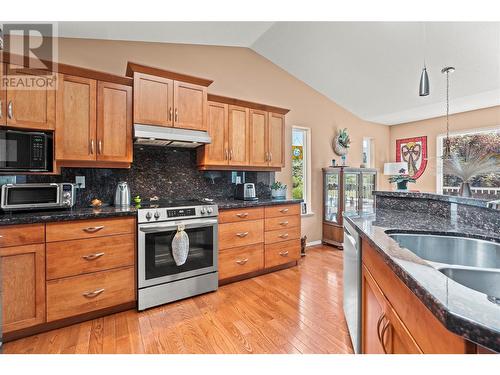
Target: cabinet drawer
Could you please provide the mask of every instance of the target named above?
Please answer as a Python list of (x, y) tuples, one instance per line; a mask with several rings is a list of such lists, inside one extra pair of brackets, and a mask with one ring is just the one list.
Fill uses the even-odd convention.
[(301, 227), (294, 227), (296, 228), (280, 229), (281, 230), (267, 231), (265, 233), (265, 245), (273, 243), (286, 241), (300, 238), (301, 231)]
[(300, 215), (300, 204), (292, 204), (288, 205), (279, 205), (269, 206), (265, 207), (265, 216), (266, 218), (286, 216), (293, 215)]
[(68, 222), (48, 223), (46, 226), (46, 237), (48, 242), (100, 237), (120, 234), (135, 233), (135, 218), (111, 218), (109, 219), (79, 220)]
[(14, 246), (41, 243), (45, 243), (45, 231), (44, 224), (29, 224), (25, 225), (0, 226), (0, 247)]
[(46, 248), (47, 264), (47, 279), (53, 279), (99, 271), (126, 266), (134, 265), (135, 253), (135, 234), (132, 234), (111, 236), (103, 238), (96, 238), (48, 243)]
[(265, 231), (267, 231), (290, 228), (300, 227), (300, 215), (292, 215), (294, 216), (281, 217), (265, 218)]
[(225, 279), (227, 278), (245, 274), (263, 269), (264, 265), (264, 253), (263, 244), (257, 244), (255, 245), (251, 245), (230, 249), (222, 250), (219, 255), (219, 279)]
[(263, 237), (263, 220), (254, 220), (237, 223), (227, 223), (219, 225), (219, 249), (224, 249), (253, 244), (263, 242), (264, 238)]
[(266, 268), (272, 267), (298, 260), (300, 257), (300, 252), (301, 244), (300, 239), (295, 239), (293, 240), (285, 241), (268, 245), (265, 245), (265, 259), (264, 264)]
[(239, 209), (223, 210), (219, 212), (219, 223), (225, 223), (245, 221), (251, 220), (262, 219), (264, 216), (264, 208), (250, 208), (248, 209)]
[(135, 300), (135, 280), (134, 267), (127, 267), (114, 270), (100, 272), (84, 275), (55, 280), (47, 282), (47, 320), (52, 321), (93, 311), (129, 302)]

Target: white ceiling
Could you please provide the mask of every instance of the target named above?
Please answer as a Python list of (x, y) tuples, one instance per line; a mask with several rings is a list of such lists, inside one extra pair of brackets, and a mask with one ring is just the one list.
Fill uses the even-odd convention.
[[(390, 125), (443, 115), (445, 108), (445, 77), (439, 72), (443, 66), (452, 65), (457, 71), (450, 76), (450, 109), (452, 113), (487, 107), (500, 104), (500, 22), (430, 22), (424, 23), (404, 22), (207, 22), (60, 22), (58, 31), (60, 36), (69, 37), (218, 45), (249, 47), (363, 119)], [(418, 97), (418, 84), (424, 56), (424, 51), (430, 80), (431, 94), (427, 97)]]

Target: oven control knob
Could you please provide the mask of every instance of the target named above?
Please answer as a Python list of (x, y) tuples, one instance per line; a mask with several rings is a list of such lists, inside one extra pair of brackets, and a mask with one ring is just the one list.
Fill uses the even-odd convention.
[(145, 216), (148, 221), (152, 218), (152, 216), (151, 212), (148, 211)]
[(70, 200), (68, 199), (64, 199), (66, 200), (62, 200), (64, 201), (62, 202), (64, 206), (68, 206), (68, 208), (71, 204)]
[(212, 214), (213, 212), (213, 211), (212, 207), (207, 207), (207, 212), (208, 214)]
[(63, 194), (63, 198), (69, 198), (71, 197), (71, 193), (69, 192), (64, 192)]
[(154, 217), (157, 221), (160, 217), (160, 214), (157, 210), (154, 214)]
[(206, 211), (205, 212), (205, 207), (201, 207), (200, 212), (203, 216), (204, 215)]

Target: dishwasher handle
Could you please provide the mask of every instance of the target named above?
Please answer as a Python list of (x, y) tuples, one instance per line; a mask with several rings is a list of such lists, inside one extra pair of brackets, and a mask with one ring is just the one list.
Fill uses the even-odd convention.
[(357, 242), (355, 238), (351, 235), (348, 229), (344, 226), (344, 234), (354, 247), (356, 250), (357, 248)]

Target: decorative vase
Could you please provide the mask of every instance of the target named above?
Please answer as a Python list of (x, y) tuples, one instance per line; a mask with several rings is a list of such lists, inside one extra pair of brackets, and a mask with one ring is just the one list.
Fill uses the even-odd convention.
[(402, 182), (397, 182), (397, 189), (400, 190), (406, 190), (408, 189), (407, 186), (408, 181), (400, 181)]
[(286, 198), (287, 187), (284, 188), (278, 189), (272, 189), (271, 191), (272, 195), (272, 199), (277, 200), (285, 200)]
[(472, 193), (470, 185), (468, 182), (462, 182), (460, 186), (459, 193), (460, 196), (463, 197), (472, 197)]
[(333, 146), (334, 151), (337, 155), (342, 156), (346, 155), (348, 151), (348, 148), (342, 145), (339, 141), (338, 137), (337, 135), (334, 139)]

